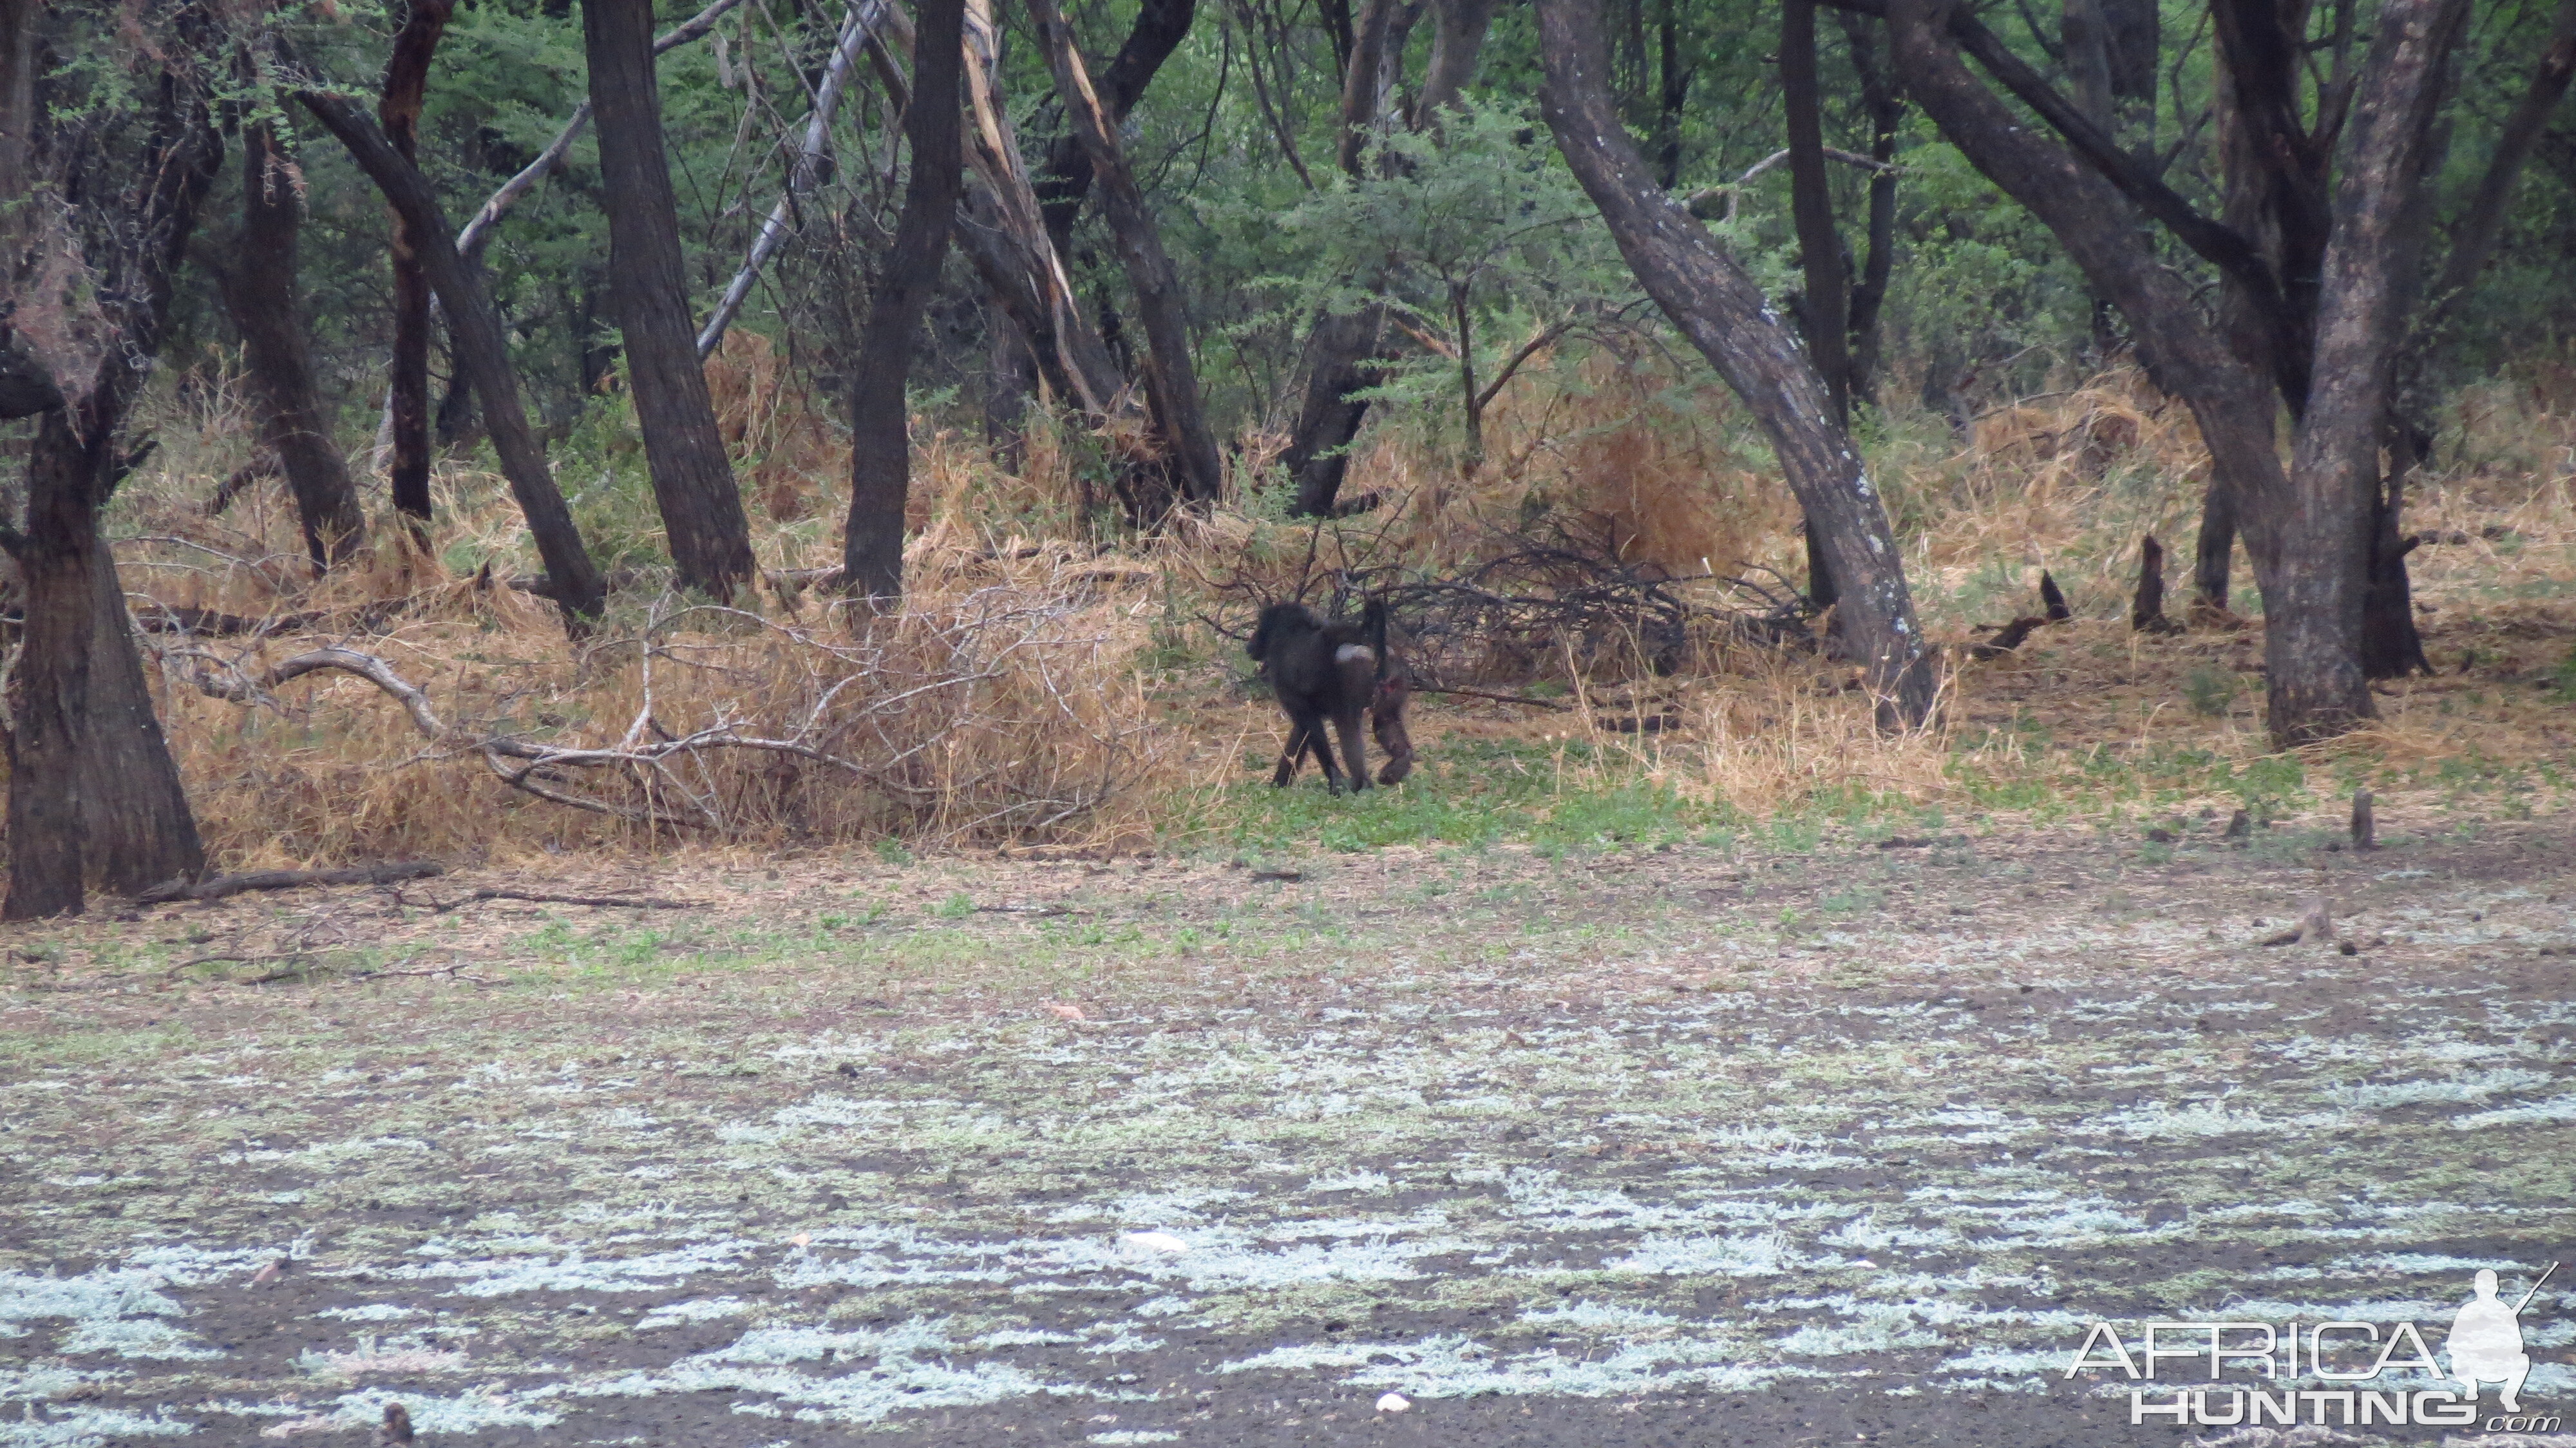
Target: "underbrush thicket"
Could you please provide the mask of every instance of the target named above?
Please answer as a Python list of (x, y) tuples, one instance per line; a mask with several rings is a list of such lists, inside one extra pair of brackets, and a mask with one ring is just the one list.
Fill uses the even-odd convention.
[[(2430, 537), (2412, 561), (2438, 677), (2387, 686), (2380, 725), (2307, 757), (2270, 758), (2259, 725), (2259, 612), (2241, 560), (2237, 604), (2251, 630), (2135, 636), (2123, 624), (2141, 536), (2154, 532), (2187, 561), (2206, 463), (2186, 412), (2125, 371), (2078, 379), (1967, 422), (1902, 410), (1873, 414), (1862, 435), (1894, 515), (1925, 624), (1949, 642), (2030, 611), (2042, 569), (2065, 589), (2079, 617), (1988, 663), (1954, 655), (1939, 723), (1911, 734), (1879, 734), (1846, 666), (1813, 649), (1751, 640), (1725, 620), (1803, 575), (1797, 516), (1743, 412), (1713, 386), (1679, 384), (1648, 359), (1568, 354), (1514, 382), (1487, 415), (1482, 464), (1395, 428), (1362, 445), (1344, 492), (1379, 506), (1322, 528), (1285, 518), (1284, 489), (1260, 484), (1266, 440), (1247, 439), (1228, 506), (1145, 537), (1119, 526), (1108, 481), (1130, 443), (1034, 422), (1014, 469), (958, 430), (918, 424), (906, 610), (857, 630), (821, 582), (838, 555), (844, 445), (828, 416), (753, 338), (730, 342), (710, 373), (753, 509), (763, 584), (729, 611), (668, 594), (643, 464), (622, 396), (603, 396), (556, 444), (555, 467), (595, 553), (626, 578), (597, 637), (568, 646), (549, 605), (509, 586), (536, 571), (504, 486), (464, 457), (441, 470), (431, 549), (405, 547), (379, 493), (367, 562), (313, 582), (283, 489), (258, 485), (211, 518), (205, 501), (252, 454), (246, 411), (220, 365), (160, 401), (162, 449), (119, 496), (114, 531), (138, 615), (175, 604), (293, 625), (266, 633), (144, 635), (162, 664), (164, 715), (212, 851), (230, 866), (423, 854), (479, 858), (696, 839), (770, 849), (880, 841), (933, 849), (1020, 842), (1272, 851), (1413, 841), (1551, 846), (1909, 830), (2001, 814), (2188, 823), (2234, 807), (2280, 816), (2353, 781), (2495, 791), (2514, 809), (2545, 807), (2562, 785), (2576, 624), (2576, 368), (2532, 365), (2458, 393), (2407, 520)], [(1550, 527), (1589, 537), (1706, 610), (1684, 656), (1655, 658), (1616, 628), (1478, 662), (1474, 685), (1535, 703), (1427, 696), (1417, 706), (1425, 768), (1405, 788), (1352, 801), (1265, 786), (1278, 731), (1233, 638), (1260, 597), (1332, 598), (1345, 581), (1454, 576)], [(436, 707), (435, 736), (374, 683), (340, 672), (214, 697), (296, 653), (335, 643), (379, 656)], [(587, 753), (515, 781), (477, 745), (498, 737)]]

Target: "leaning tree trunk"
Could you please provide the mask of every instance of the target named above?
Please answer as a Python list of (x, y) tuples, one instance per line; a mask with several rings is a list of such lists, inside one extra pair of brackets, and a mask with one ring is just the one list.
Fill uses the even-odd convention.
[(852, 445), (852, 494), (844, 535), (843, 588), (880, 611), (890, 610), (901, 597), (903, 538), (910, 476), (906, 388), (912, 351), (949, 243), (962, 188), (961, 86), (963, 65), (963, 0), (922, 0), (918, 10), (911, 97), (905, 118), (912, 163), (895, 237), (863, 328), (848, 395)]
[(612, 288), (648, 470), (680, 584), (726, 601), (754, 569), (747, 518), (714, 415), (688, 304), (690, 285), (664, 146), (655, 72), (652, 0), (583, 0), (584, 33), (603, 184), (610, 225)]
[[(1131, 29), (1116, 56), (1097, 78), (1097, 95), (1114, 123), (1124, 122), (1166, 60), (1186, 37), (1194, 21), (1196, 0), (1143, 0)], [(1092, 160), (1078, 133), (1069, 128), (1050, 145), (1042, 173), (1035, 181), (1034, 191), (1043, 209), (1046, 229), (1058, 255), (1068, 252), (1074, 222), (1095, 178)]]
[(1088, 153), (1148, 341), (1147, 389), (1161, 433), (1174, 451), (1186, 500), (1211, 504), (1221, 495), (1222, 473), (1217, 445), (1206, 419), (1193, 363), (1180, 282), (1116, 134), (1116, 124), (1095, 92), (1056, 0), (1029, 0), (1028, 10), (1039, 28), (1069, 120)]
[(568, 634), (583, 636), (604, 608), (605, 586), (547, 466), (544, 451), (523, 409), (502, 325), (478, 272), (461, 257), (428, 182), (366, 115), (340, 96), (305, 90), (297, 98), (342, 142), (418, 240), (418, 256), (447, 318), (458, 368), (475, 391), (503, 472), (526, 519), (547, 574), (545, 591), (561, 609)]
[(1806, 356), (1754, 283), (1684, 208), (1662, 191), (1625, 133), (1603, 79), (1609, 69), (1586, 0), (1540, 0), (1538, 8), (1545, 76), (1540, 105), (1572, 170), (1596, 205), (1640, 283), (1749, 407), (1764, 430), (1800, 503), (1825, 537), (1831, 570), (1844, 587), (1840, 606), (1847, 646), (1866, 662), (1882, 726), (1915, 726), (1930, 716), (1938, 686), (1933, 656), (1921, 634), (1883, 502), (1863, 472), (1849, 434), (1833, 421), (1831, 398)]
[[(419, 242), (398, 212), (391, 223), (392, 337), (386, 410), (390, 431), (389, 485), (394, 508), (409, 522), (414, 538), (425, 541), (433, 507), (429, 487), (432, 457), (428, 359), (431, 340), (431, 291), (418, 256)], [(378, 108), (379, 121), (398, 153), (407, 161), (417, 162), (417, 135), (430, 65), (456, 0), (409, 0), (384, 71)]]
[(244, 218), (238, 250), (221, 280), (227, 308), (243, 338), (250, 380), (259, 397), (261, 436), (277, 457), (295, 499), (308, 552), (318, 572), (349, 560), (364, 542), (364, 518), (345, 458), (333, 441), (329, 418), (314, 386), (297, 286), (299, 203), (273, 123), (261, 122), (244, 128)]

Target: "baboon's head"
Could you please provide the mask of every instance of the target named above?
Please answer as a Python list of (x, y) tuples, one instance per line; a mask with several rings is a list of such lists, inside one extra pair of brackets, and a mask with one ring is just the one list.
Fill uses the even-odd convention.
[(1307, 612), (1301, 604), (1280, 602), (1266, 606), (1259, 617), (1255, 630), (1246, 647), (1247, 654), (1257, 662), (1267, 662), (1282, 641), (1308, 623)]

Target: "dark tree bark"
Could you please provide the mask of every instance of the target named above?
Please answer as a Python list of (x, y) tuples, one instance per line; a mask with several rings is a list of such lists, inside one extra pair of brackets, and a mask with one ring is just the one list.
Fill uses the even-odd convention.
[(231, 264), (222, 272), (222, 291), (234, 323), (244, 339), (248, 372), (259, 399), (261, 435), (276, 457), (295, 499), (307, 550), (318, 572), (354, 557), (364, 541), (364, 516), (344, 457), (332, 439), (328, 414), (314, 386), (297, 280), (300, 206), (273, 123), (261, 122), (244, 128), (243, 224)]
[(1881, 341), (1880, 317), (1891, 280), (1895, 250), (1898, 172), (1894, 164), (1904, 103), (1885, 67), (1872, 20), (1846, 12), (1839, 15), (1860, 84), (1862, 108), (1871, 128), (1871, 157), (1878, 165), (1868, 184), (1867, 247), (1860, 275), (1852, 286), (1847, 320), (1849, 393), (1854, 400), (1873, 401), (1880, 367)]
[(1653, 184), (1652, 173), (1629, 142), (1603, 80), (1608, 66), (1586, 0), (1539, 0), (1538, 11), (1545, 74), (1541, 107), (1574, 174), (1594, 201), (1639, 282), (1744, 401), (1763, 428), (1803, 509), (1824, 537), (1832, 571), (1844, 590), (1839, 613), (1847, 646), (1865, 662), (1883, 725), (1919, 725), (1931, 712), (1937, 683), (1933, 657), (1922, 638), (1882, 500), (1863, 473), (1848, 433), (1834, 422), (1830, 396), (1796, 340), (1771, 312), (1759, 287), (1722, 251), (1684, 207)]
[[(2403, 548), (2393, 548), (2397, 499), (2383, 484), (2380, 450), (2395, 400), (2397, 361), (2430, 215), (2421, 188), (2437, 147), (2436, 133), (2453, 51), (2467, 16), (2468, 0), (2388, 0), (2376, 15), (2376, 32), (2343, 138), (2315, 327), (2314, 379), (2292, 457), (2296, 499), (2285, 530), (2282, 601), (2267, 600), (2267, 651), (2290, 665), (2286, 681), (2273, 669), (2271, 732), (2289, 744), (2338, 734), (2375, 714), (2367, 684), (2373, 663), (2392, 675), (2422, 661), (2404, 596)], [(2390, 657), (2368, 657), (2370, 598), (2375, 591), (2396, 604), (2398, 629), (2378, 642)]]
[[(1823, 144), (1814, 0), (1783, 0), (1779, 61), (1792, 183), (1793, 220), (1801, 254), (1804, 287), (1800, 301), (1809, 356), (1831, 402), (1835, 425), (1848, 429), (1851, 397), (1847, 326), (1847, 281), (1841, 240), (1834, 220)], [(1820, 611), (1834, 606), (1839, 598), (1823, 530), (1812, 517), (1806, 527), (1809, 602)]]
[[(387, 404), (391, 434), (389, 485), (394, 508), (410, 523), (415, 538), (424, 541), (433, 506), (429, 486), (432, 456), (428, 361), (431, 342), (431, 292), (418, 257), (419, 241), (398, 213), (391, 224), (392, 338)], [(409, 0), (387, 61), (378, 104), (378, 120), (400, 157), (416, 164), (418, 128), (430, 66), (456, 0)]]
[[(1194, 20), (1196, 0), (1143, 0), (1129, 34), (1111, 63), (1096, 78), (1098, 97), (1114, 122), (1123, 122), (1141, 99), (1160, 68), (1186, 37)], [(1093, 163), (1079, 136), (1070, 127), (1052, 143), (1034, 187), (1045, 217), (1047, 230), (1059, 255), (1069, 252), (1072, 227), (1094, 180)]]
[(2161, 46), (2160, 10), (2157, 0), (2097, 0), (2106, 39), (2106, 66), (2110, 93), (2121, 125), (2137, 132), (2140, 152), (2152, 155)]
[(1681, 62), (1679, 0), (1658, 0), (1658, 31), (1660, 102), (1656, 132), (1658, 181), (1667, 191), (1679, 187), (1683, 157), (1682, 126), (1693, 68)]
[(1186, 499), (1211, 504), (1222, 494), (1222, 469), (1216, 443), (1207, 422), (1192, 359), (1181, 284), (1117, 137), (1117, 127), (1090, 82), (1065, 19), (1053, 0), (1030, 0), (1028, 7), (1046, 48), (1058, 91), (1074, 131), (1088, 152), (1148, 341), (1147, 391), (1161, 434), (1173, 451)]
[(307, 90), (297, 97), (346, 148), (411, 229), (425, 274), (447, 317), (457, 366), (474, 389), (503, 471), (527, 521), (547, 573), (546, 592), (563, 612), (568, 633), (581, 637), (604, 608), (605, 587), (547, 466), (543, 449), (525, 415), (501, 323), (478, 272), (460, 256), (429, 184), (369, 117), (341, 97)]
[(103, 319), (118, 341), (77, 395), (43, 415), (29, 460), (25, 530), (0, 535), (21, 572), (25, 619), (15, 670), (12, 730), (8, 731), (10, 888), (0, 918), (20, 920), (80, 912), (92, 887), (128, 894), (203, 870), (203, 851), (181, 781), (160, 729), (99, 515), (123, 474), (118, 432), (148, 373), (132, 363), (156, 355), (170, 309), (173, 280), (222, 154), (209, 109), (193, 80), (166, 71), (160, 78), (151, 135), (141, 154), (110, 163), (103, 157), (62, 157), (82, 172), (84, 247)]
[(917, 10), (911, 94), (905, 117), (911, 168), (896, 233), (864, 325), (848, 394), (852, 440), (852, 497), (845, 527), (843, 588), (880, 611), (891, 610), (901, 597), (903, 534), (909, 482), (909, 449), (906, 389), (912, 352), (954, 228), (963, 181), (960, 97), (963, 66), (963, 0), (923, 0)]
[(717, 424), (701, 363), (689, 303), (690, 284), (662, 135), (650, 0), (583, 0), (584, 37), (611, 241), (612, 291), (648, 470), (680, 584), (725, 601), (754, 573), (748, 521)]
[[(0, 0), (0, 199), (27, 197), (35, 126), (34, 83), (36, 67), (33, 20), (36, 7), (28, 0)], [(0, 421), (32, 416), (63, 404), (62, 392), (44, 365), (20, 348), (8, 325), (19, 292), (15, 284), (27, 240), (27, 208), (0, 203), (0, 288), (0, 382)]]

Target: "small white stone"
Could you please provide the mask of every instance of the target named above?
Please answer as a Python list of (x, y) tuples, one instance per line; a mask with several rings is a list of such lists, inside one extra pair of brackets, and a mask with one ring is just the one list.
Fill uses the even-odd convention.
[(1411, 1405), (1410, 1401), (1397, 1392), (1388, 1392), (1376, 1402), (1377, 1411), (1388, 1413), (1400, 1413), (1408, 1410)]

